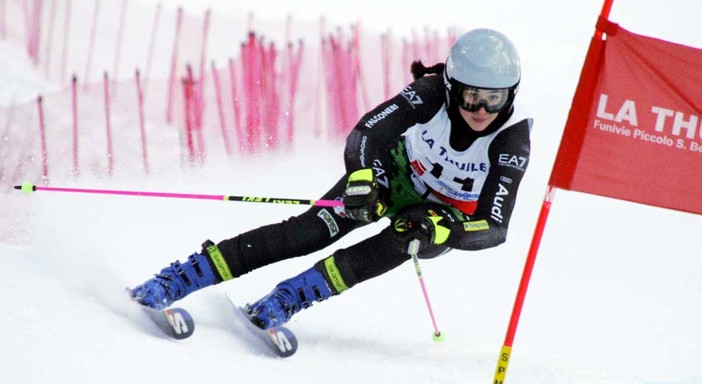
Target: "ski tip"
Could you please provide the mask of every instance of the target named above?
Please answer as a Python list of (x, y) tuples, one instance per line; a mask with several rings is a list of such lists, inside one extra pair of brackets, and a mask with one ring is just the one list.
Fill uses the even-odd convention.
[(294, 355), (298, 348), (298, 344), (297, 339), (293, 333), (287, 328), (283, 326), (268, 328), (270, 329), (262, 329), (251, 319), (246, 311), (245, 307), (241, 307), (235, 303), (229, 295), (225, 293), (231, 304), (234, 310), (236, 319), (242, 323), (250, 332), (255, 337), (262, 341), (271, 353), (277, 357), (286, 358)]
[(180, 340), (190, 337), (194, 333), (195, 325), (193, 318), (184, 308), (171, 308), (161, 311), (162, 315), (166, 318), (168, 328), (165, 330), (169, 336), (175, 339)]
[(30, 194), (32, 192), (36, 191), (36, 186), (28, 182), (24, 182), (20, 185), (17, 185), (13, 187), (14, 189), (19, 190), (20, 190), (26, 195)]

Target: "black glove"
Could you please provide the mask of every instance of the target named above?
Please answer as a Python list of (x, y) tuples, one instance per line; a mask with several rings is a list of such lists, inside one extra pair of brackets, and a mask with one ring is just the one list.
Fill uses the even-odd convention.
[(380, 197), (380, 192), (377, 186), (373, 170), (369, 168), (365, 168), (354, 172), (349, 175), (348, 181), (342, 198), (347, 216), (352, 219), (367, 222), (372, 222), (378, 220), (385, 213), (386, 207)]
[(452, 213), (447, 209), (432, 209), (432, 207), (420, 206), (414, 206), (398, 214), (392, 221), (392, 227), (395, 241), (398, 249), (409, 254), (417, 254), (425, 250), (431, 245), (440, 245), (445, 243), (448, 239), (451, 232), (448, 222), (452, 222), (456, 221)]

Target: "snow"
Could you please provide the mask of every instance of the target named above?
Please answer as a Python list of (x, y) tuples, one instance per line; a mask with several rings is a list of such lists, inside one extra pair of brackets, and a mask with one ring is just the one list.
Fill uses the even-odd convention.
[[(288, 13), (314, 20), (323, 12), (330, 20), (363, 19), (365, 26), (407, 32), (407, 26), (491, 26), (511, 36), (522, 53), (525, 74), (519, 97), (530, 106), (535, 118), (531, 164), (521, 188), (507, 244), (480, 252), (458, 252), (422, 263), (424, 277), (440, 329), (447, 335), (443, 344), (431, 341), (431, 325), (411, 262), (295, 316), (289, 325), (301, 343), (297, 354), (288, 360), (272, 359), (240, 337), (224, 293), (242, 303), (260, 298), (279, 281), (298, 273), (337, 248), (348, 246), (379, 230), (379, 224), (356, 231), (328, 249), (271, 266), (189, 296), (178, 304), (191, 312), (197, 322), (194, 336), (178, 343), (164, 338), (124, 299), (123, 288), (138, 284), (177, 258), (183, 260), (208, 238), (218, 241), (301, 212), (300, 208), (290, 206), (48, 193), (36, 193), (24, 199), (32, 235), (27, 245), (0, 244), (0, 381), (4, 383), (85, 382), (108, 383), (149, 382), (216, 382), (355, 383), (364, 382), (420, 383), (491, 382), (536, 219), (587, 45), (602, 3), (596, 1), (508, 0), (475, 4), (450, 0), (428, 7), (426, 2), (298, 2), (279, 6), (269, 0), (248, 7), (260, 18), (282, 19)], [(698, 349), (702, 342), (700, 298), (702, 294), (701, 220), (698, 216), (559, 190), (552, 208), (519, 326), (506, 379), (506, 383), (606, 383), (687, 384), (702, 383), (702, 369)], [(309, 142), (292, 153), (271, 154), (237, 162), (219, 161), (201, 169), (107, 180), (82, 177), (76, 184), (82, 187), (313, 198), (329, 188), (343, 171), (341, 144)], [(664, 9), (656, 1), (616, 0), (610, 19), (635, 32), (702, 48), (697, 19), (702, 7), (697, 1), (669, 0)], [(17, 46), (1, 42), (2, 104), (58, 87), (42, 79)], [(220, 12), (242, 13), (240, 4), (214, 0), (197, 2)], [(401, 12), (391, 22), (387, 12)]]

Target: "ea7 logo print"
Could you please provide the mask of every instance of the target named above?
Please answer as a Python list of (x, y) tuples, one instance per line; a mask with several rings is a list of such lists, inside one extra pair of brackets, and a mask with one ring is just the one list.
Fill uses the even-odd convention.
[(420, 96), (414, 91), (412, 89), (409, 85), (401, 91), (401, 95), (409, 102), (411, 103), (414, 108), (415, 105), (419, 105), (423, 104), (423, 102)]
[(382, 163), (378, 158), (373, 161), (373, 168), (375, 175), (377, 183), (383, 186), (388, 189), (390, 188), (389, 184), (389, 180), (387, 175), (385, 175), (386, 172)]
[(522, 171), (525, 171), (528, 159), (526, 157), (513, 155), (509, 154), (503, 154), (498, 154), (498, 165), (502, 166), (506, 166), (518, 169)]

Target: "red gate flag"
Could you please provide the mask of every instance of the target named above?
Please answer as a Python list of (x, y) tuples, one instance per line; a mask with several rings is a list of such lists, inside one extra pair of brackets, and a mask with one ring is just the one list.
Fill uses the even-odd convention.
[(634, 34), (601, 17), (597, 25), (598, 33), (591, 42), (550, 179), (551, 186), (688, 212), (702, 214), (702, 50)]

